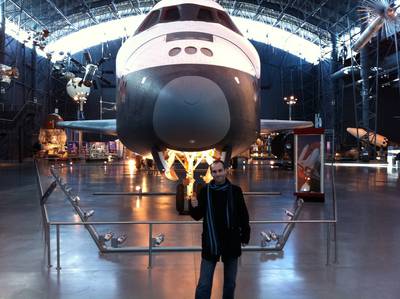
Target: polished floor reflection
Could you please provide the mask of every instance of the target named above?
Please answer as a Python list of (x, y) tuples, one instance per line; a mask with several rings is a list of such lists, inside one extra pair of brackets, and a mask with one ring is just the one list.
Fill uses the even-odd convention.
[[(318, 224), (302, 224), (296, 226), (283, 251), (278, 253), (245, 252), (241, 257), (235, 298), (397, 298), (400, 290), (397, 278), (400, 273), (400, 226), (397, 222), (400, 209), (400, 187), (399, 170), (395, 169), (338, 166), (336, 170), (336, 191), (338, 202), (338, 263), (326, 266), (326, 226)], [(101, 254), (85, 229), (79, 226), (61, 227), (61, 262), (62, 270), (58, 273), (55, 267), (47, 268), (37, 187), (33, 162), (19, 165), (0, 164), (0, 298), (193, 298), (199, 271), (200, 253), (164, 253), (154, 255), (152, 270), (147, 269), (147, 254), (123, 253)], [(143, 197), (122, 195), (99, 196), (95, 192), (135, 191), (138, 187), (145, 192), (174, 192), (175, 184), (153, 172), (131, 170), (128, 164), (77, 163), (72, 165), (65, 165), (59, 170), (60, 174), (79, 195), (83, 209), (93, 209), (95, 213), (90, 220), (97, 221), (153, 220), (189, 220), (189, 216), (178, 216), (175, 210), (175, 199), (170, 196)], [(230, 172), (231, 181), (242, 186), (243, 191), (279, 191), (281, 196), (245, 196), (251, 220), (286, 220), (284, 209), (290, 209), (293, 204), (293, 173), (289, 171), (272, 169), (264, 165), (253, 166)], [(164, 246), (186, 246), (199, 245), (201, 225), (154, 225), (154, 234), (162, 232), (166, 235)], [(148, 241), (148, 227), (144, 225), (110, 225), (95, 227), (100, 232), (112, 231), (118, 234), (128, 234), (128, 239), (124, 246), (146, 246)], [(325, 203), (305, 203), (300, 219), (318, 219), (331, 218), (332, 213), (330, 180), (331, 168), (326, 166), (326, 189), (327, 198)], [(58, 187), (48, 201), (50, 220), (73, 221), (80, 220)], [(284, 225), (252, 225), (251, 245), (260, 245), (260, 230), (281, 230)], [(222, 266), (217, 265), (212, 298), (222, 298)], [(42, 162), (40, 166), (41, 179), (45, 188), (51, 181), (49, 164)], [(52, 258), (55, 265), (55, 229), (52, 233)]]

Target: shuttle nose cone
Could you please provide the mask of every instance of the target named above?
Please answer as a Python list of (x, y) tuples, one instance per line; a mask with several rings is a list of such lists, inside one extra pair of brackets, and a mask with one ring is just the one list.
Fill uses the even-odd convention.
[(223, 91), (216, 83), (209, 79), (199, 76), (184, 76), (172, 80), (161, 89), (154, 107), (153, 122), (155, 132), (162, 141), (176, 149), (188, 150), (192, 150), (210, 147), (223, 139), (228, 132), (230, 125), (230, 115), (228, 103)]

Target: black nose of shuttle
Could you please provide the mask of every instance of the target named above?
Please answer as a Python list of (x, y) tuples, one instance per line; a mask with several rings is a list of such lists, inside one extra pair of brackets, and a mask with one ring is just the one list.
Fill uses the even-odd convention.
[(228, 132), (230, 125), (230, 113), (228, 103), (224, 93), (218, 85), (210, 79), (199, 76), (183, 76), (174, 79), (165, 85), (160, 91), (155, 104), (153, 116), (153, 124), (155, 132), (162, 141), (175, 147), (184, 148), (192, 150), (210, 147), (223, 139)]

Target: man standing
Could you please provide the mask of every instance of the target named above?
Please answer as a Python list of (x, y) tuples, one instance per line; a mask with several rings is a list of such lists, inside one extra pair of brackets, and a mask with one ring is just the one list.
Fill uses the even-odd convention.
[(234, 298), (234, 293), (236, 281), (238, 258), (241, 254), (241, 246), (249, 243), (250, 235), (249, 216), (241, 188), (235, 185), (232, 185), (226, 177), (227, 171), (222, 161), (217, 160), (210, 165), (213, 180), (202, 189), (197, 196), (197, 199), (193, 198), (190, 205), (190, 215), (196, 220), (203, 218), (202, 251), (202, 257), (199, 281), (196, 290), (195, 299), (210, 298), (212, 286), (213, 276), (216, 264), (221, 258), (224, 264), (224, 276), (223, 299)]

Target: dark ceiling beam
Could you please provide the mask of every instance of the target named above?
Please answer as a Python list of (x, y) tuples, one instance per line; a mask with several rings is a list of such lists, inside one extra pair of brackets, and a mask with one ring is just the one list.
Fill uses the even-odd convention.
[[(305, 17), (303, 23), (297, 27), (296, 31), (291, 33), (296, 34), (306, 23), (307, 25), (307, 19), (310, 17), (314, 16), (317, 12), (321, 10), (321, 8), (330, 0), (324, 0), (321, 4), (312, 11), (309, 15)], [(284, 56), (281, 61), (280, 66), (281, 68), (286, 58), (288, 56), (289, 52), (286, 52)]]
[(78, 28), (72, 24), (62, 11), (51, 1), (53, 0), (46, 0), (47, 3), (55, 10), (56, 10), (57, 13), (63, 17), (63, 18), (73, 29), (78, 30)]
[[(292, 7), (288, 6), (286, 10), (286, 15), (302, 20), (307, 16), (311, 15), (310, 11), (303, 5), (301, 7), (300, 5), (296, 7)], [(274, 0), (270, 0), (263, 3), (263, 7), (270, 9), (277, 12), (281, 12), (282, 10), (282, 5), (280, 1)], [(317, 24), (323, 23), (327, 23), (329, 24), (328, 20), (326, 20), (315, 14), (313, 17), (308, 17), (307, 22), (315, 26), (317, 26)], [(247, 3), (255, 5), (255, 1), (251, 1), (241, 0), (240, 3)], [(303, 4), (308, 4), (306, 3), (312, 4), (308, 1), (301, 1), (298, 3)]]
[[(354, 1), (350, 0), (346, 0), (348, 1), (346, 3), (338, 2), (336, 8), (331, 10), (327, 11), (330, 12), (329, 17), (330, 21), (331, 19), (335, 20), (331, 22), (330, 23), (325, 29), (326, 30), (333, 33), (337, 34), (339, 36), (341, 33), (335, 27), (339, 25), (344, 31), (347, 31), (348, 24), (347, 23), (347, 17), (353, 13), (359, 7), (356, 5), (352, 5)], [(353, 17), (351, 26), (354, 26), (355, 23), (357, 23), (357, 17)], [(317, 24), (318, 27), (322, 27), (322, 22), (321, 22)]]
[(2, 64), (5, 60), (5, 53), (6, 43), (5, 24), (6, 20), (5, 13), (5, 3), (3, 2), (1, 3), (0, 4), (0, 26), (1, 24), (0, 33), (0, 62), (2, 62)]
[(235, 0), (233, 2), (233, 7), (232, 5), (233, 9), (233, 13), (237, 13), (238, 5), (237, 1)]
[(121, 17), (117, 8), (114, 2), (115, 1), (111, 1), (108, 6), (110, 9), (113, 15), (118, 19), (122, 18)]
[(258, 1), (258, 6), (255, 14), (253, 18), (255, 21), (259, 15), (260, 15), (264, 8), (262, 5), (264, 1), (265, 0), (260, 0), (262, 1)]
[(44, 28), (46, 28), (45, 24), (38, 19), (34, 16), (32, 15), (23, 8), (21, 8), (23, 7), (15, 2), (16, 1), (11, 0), (7, 0), (11, 3), (21, 11), (30, 19), (37, 24)]
[[(273, 16), (275, 19), (278, 14), (270, 13), (275, 11), (278, 12), (282, 11), (283, 7), (275, 3), (271, 3), (271, 1), (263, 2), (263, 5), (260, 7), (252, 3), (251, 8), (246, 5), (249, 2), (235, 1), (224, 1), (223, 5), (230, 9), (231, 9), (231, 15), (242, 16), (244, 15), (240, 12), (244, 10), (249, 12), (254, 13), (253, 20), (258, 20), (257, 11), (258, 11), (260, 15)], [(292, 27), (294, 31), (298, 27), (304, 27), (305, 24), (309, 24), (310, 29), (307, 26), (307, 31), (316, 36), (320, 35), (318, 28), (311, 22), (309, 22), (309, 19), (315, 18), (312, 20), (316, 21), (315, 16), (320, 9), (315, 9), (311, 12), (306, 15), (300, 13), (300, 10), (306, 10), (304, 3), (311, 4), (307, 1), (303, 1), (301, 6), (294, 9), (289, 7), (285, 15), (289, 17), (286, 23), (294, 25)], [(324, 38), (325, 42), (330, 42), (327, 36), (329, 35), (325, 34), (321, 37)], [(302, 25), (302, 21), (307, 18), (307, 22)], [(229, 5), (229, 2), (233, 4), (234, 5)], [(259, 0), (258, 3), (262, 3)]]
[(277, 19), (273, 25), (273, 27), (277, 27), (281, 21), (287, 10), (289, 6), (293, 6), (293, 4), (297, 1), (295, 0), (289, 0), (284, 7), (277, 18)]
[(137, 5), (136, 6), (133, 0), (129, 0), (129, 4), (130, 3), (132, 7), (132, 11), (134, 11), (136, 15), (138, 15), (142, 13), (140, 9), (140, 2), (138, 1), (136, 1)]
[(301, 29), (308, 23), (307, 21), (310, 17), (314, 17), (318, 11), (319, 12), (322, 8), (322, 7), (326, 5), (326, 3), (330, 0), (325, 0), (317, 6), (310, 14), (305, 17), (302, 24), (298, 26), (296, 30), (292, 33), (296, 34)]
[(134, 0), (129, 0), (129, 4), (130, 3), (132, 7), (132, 11), (133, 11), (137, 14), (141, 13), (140, 12), (139, 2), (137, 2), (137, 7), (135, 4), (133, 1)]
[(99, 22), (95, 17), (92, 12), (91, 9), (87, 3), (86, 0), (81, 0), (86, 9), (86, 12), (90, 18), (95, 24), (99, 24)]
[[(349, 31), (349, 27), (348, 29), (349, 24), (347, 24), (347, 17), (351, 14), (356, 10), (358, 6), (353, 6), (355, 7), (350, 8), (351, 0), (349, 0), (346, 5), (345, 10), (346, 12), (338, 19), (337, 19), (335, 23), (334, 23), (327, 29), (328, 31), (333, 33), (334, 32), (338, 37), (340, 36), (345, 32)], [(342, 31), (334, 30), (337, 25), (340, 25), (343, 29)], [(356, 23), (357, 21), (353, 21), (350, 25), (352, 28)], [(343, 21), (346, 20), (346, 24), (342, 24), (342, 20)], [(312, 41), (312, 42), (316, 42), (317, 38)]]
[[(355, 6), (347, 12), (330, 27), (330, 31), (331, 30), (336, 26), (346, 19), (351, 14), (357, 9), (357, 6)], [(348, 31), (348, 26), (346, 22), (346, 25), (342, 25), (343, 30), (340, 32), (338, 32), (338, 35), (340, 35), (344, 32), (342, 31)], [(354, 21), (350, 26), (354, 26), (357, 22), (358, 21)]]
[[(317, 1), (301, 0), (303, 1), (289, 0), (284, 1), (282, 0), (235, 0), (230, 2), (230, 7), (235, 11), (240, 11), (245, 9), (245, 3), (255, 5), (255, 19), (267, 9), (271, 9), (277, 12), (279, 15), (272, 26), (278, 26), (284, 20), (286, 16), (293, 18), (299, 19), (294, 26), (294, 33), (298, 33), (303, 27), (308, 28), (307, 24), (322, 28), (324, 31), (328, 31), (340, 29), (343, 25), (343, 20), (354, 11), (357, 7), (352, 7), (354, 0), (347, 0), (341, 5), (334, 3), (334, 11), (326, 17), (320, 15), (321, 8), (327, 4), (328, 0), (321, 0), (322, 4)], [(92, 20), (96, 25), (101, 21), (96, 19), (97, 15), (97, 8), (107, 8), (118, 20), (121, 16), (118, 7), (121, 3), (132, 6), (132, 13), (137, 14), (142, 14), (142, 7), (146, 8), (156, 1), (124, 0), (81, 0), (77, 2), (79, 6), (71, 4), (71, 10), (68, 11), (68, 16), (61, 11), (56, 5), (56, 0), (46, 0), (69, 25), (77, 31), (76, 24), (71, 23), (75, 14), (85, 13), (85, 18)], [(35, 23), (46, 29), (45, 21), (43, 22), (23, 9), (24, 14)], [(7, 0), (20, 10), (21, 6), (17, 4), (18, 0)], [(346, 15), (340, 14), (338, 7), (342, 11), (347, 11)], [(346, 5), (352, 8), (349, 10), (345, 10)], [(62, 23), (56, 26), (58, 27), (62, 26)], [(330, 0), (330, 4), (334, 1)], [(327, 11), (324, 15), (328, 15)], [(336, 26), (340, 23), (340, 27)]]

